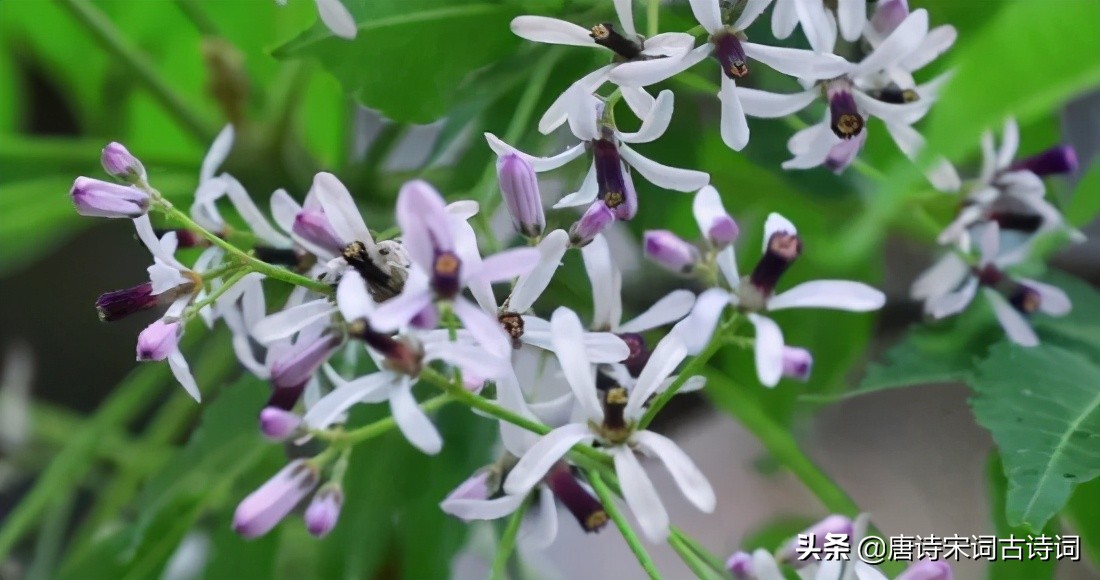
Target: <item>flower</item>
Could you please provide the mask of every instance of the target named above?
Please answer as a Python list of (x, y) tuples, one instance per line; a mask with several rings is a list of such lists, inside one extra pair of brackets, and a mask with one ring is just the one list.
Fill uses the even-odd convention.
[[(340, 0), (315, 0), (320, 19), (329, 30), (337, 36), (346, 39), (354, 39), (357, 35), (358, 26), (353, 16)], [(275, 0), (278, 5), (285, 5), (288, 0)]]
[(273, 391), (266, 406), (289, 411), (294, 408), (314, 373), (323, 365), (342, 342), (341, 337), (327, 332), (328, 324), (321, 322), (307, 327), (300, 331), (295, 340), (272, 353), (269, 378)]
[(532, 238), (540, 236), (545, 226), (545, 218), (536, 173), (528, 161), (516, 154), (510, 154), (499, 157), (497, 164), (497, 175), (503, 199), (512, 218), (513, 226), (517, 232)]
[(301, 418), (297, 415), (289, 411), (276, 407), (267, 406), (260, 412), (260, 429), (264, 436), (270, 440), (275, 441), (282, 441), (288, 439), (296, 432), (301, 424)]
[(773, 35), (780, 40), (789, 36), (800, 23), (807, 39), (816, 53), (832, 52), (836, 39), (838, 24), (842, 38), (850, 42), (858, 40), (863, 31), (866, 20), (866, 0), (838, 0), (833, 7), (834, 17), (823, 0), (776, 0), (773, 10), (771, 25)]
[[(620, 26), (619, 30), (610, 22), (599, 23), (588, 30), (569, 22), (541, 16), (520, 16), (511, 21), (511, 29), (518, 36), (531, 41), (565, 45), (586, 46), (609, 50), (614, 54), (613, 62), (586, 75), (572, 85), (548, 109), (539, 122), (540, 133), (548, 134), (565, 122), (568, 109), (568, 94), (573, 88), (591, 94), (607, 81), (611, 71), (621, 68), (629, 69), (654, 60), (671, 60), (680, 58), (692, 48), (695, 39), (687, 33), (662, 33), (647, 39), (638, 34), (633, 23), (632, 0), (615, 0), (615, 7)], [(638, 87), (622, 87), (622, 93), (627, 103), (640, 118), (645, 118), (653, 105), (653, 98)]]
[(710, 35), (708, 43), (694, 49), (681, 59), (670, 59), (647, 61), (629, 69), (614, 69), (610, 75), (611, 80), (622, 86), (646, 86), (664, 80), (697, 64), (710, 55), (721, 65), (722, 74), (719, 98), (722, 104), (720, 130), (723, 141), (732, 149), (740, 151), (749, 141), (749, 129), (738, 93), (735, 80), (749, 74), (748, 59), (757, 60), (784, 74), (813, 79), (829, 79), (845, 73), (851, 66), (843, 59), (831, 54), (815, 54), (811, 51), (769, 46), (747, 42), (744, 32), (764, 10), (771, 0), (749, 0), (738, 17), (728, 26), (723, 20), (723, 13), (719, 0), (691, 0), (691, 8), (696, 18)]
[(690, 273), (700, 258), (698, 250), (692, 245), (668, 230), (647, 230), (643, 236), (643, 244), (645, 256), (651, 260), (674, 273), (683, 274)]
[(970, 267), (964, 259), (956, 258), (936, 264), (915, 281), (911, 293), (913, 297), (925, 300), (925, 312), (934, 318), (939, 319), (956, 314), (966, 308), (972, 301), (980, 287), (1009, 339), (1022, 346), (1037, 346), (1039, 339), (1025, 318), (1037, 311), (1054, 316), (1066, 315), (1072, 308), (1070, 300), (1060, 288), (1031, 279), (1013, 277), (1004, 270), (1022, 261), (1027, 255), (1019, 252), (1000, 253), (1000, 228), (996, 222), (987, 222), (978, 233), (978, 258), (976, 266)]
[(166, 321), (163, 319), (155, 321), (139, 334), (137, 342), (137, 361), (158, 361), (167, 360), (174, 376), (188, 394), (197, 402), (201, 402), (201, 396), (196, 382), (190, 371), (188, 363), (179, 349), (179, 341), (183, 331), (181, 323), (177, 321)]
[(559, 427), (542, 437), (527, 450), (506, 478), (503, 489), (507, 494), (524, 495), (541, 481), (566, 453), (576, 444), (597, 442), (613, 456), (624, 498), (636, 517), (645, 536), (652, 542), (659, 542), (668, 536), (668, 515), (656, 491), (635, 455), (639, 452), (655, 456), (663, 462), (685, 497), (702, 512), (713, 512), (716, 499), (710, 484), (691, 460), (675, 443), (661, 435), (636, 428), (646, 402), (664, 386), (664, 380), (686, 356), (686, 348), (677, 337), (670, 335), (659, 343), (634, 385), (629, 389), (619, 384), (599, 392), (593, 377), (592, 367), (583, 347), (583, 329), (577, 315), (560, 307), (551, 318), (554, 347), (566, 379), (574, 393), (582, 416), (579, 420)]
[(741, 280), (731, 246), (727, 259), (718, 263), (730, 289), (712, 288), (702, 293), (697, 299), (691, 314), (672, 329), (688, 346), (690, 352), (699, 352), (709, 342), (722, 311), (730, 304), (744, 313), (756, 329), (755, 358), (758, 376), (762, 384), (770, 387), (776, 385), (784, 372), (785, 345), (781, 329), (776, 323), (760, 313), (791, 308), (825, 308), (861, 312), (877, 310), (886, 302), (883, 293), (862, 283), (837, 280), (821, 280), (803, 283), (779, 294), (773, 294), (782, 275), (801, 253), (802, 243), (793, 224), (781, 215), (772, 212), (767, 218), (764, 228), (764, 254), (750, 275)]
[(148, 192), (131, 185), (122, 185), (85, 177), (77, 177), (69, 193), (78, 214), (90, 217), (125, 218), (136, 218), (147, 213), (151, 203), (151, 197)]
[(126, 149), (121, 143), (111, 142), (101, 152), (101, 163), (105, 171), (110, 175), (121, 181), (129, 183), (142, 183), (146, 181), (147, 175), (144, 167), (141, 162)]
[(313, 491), (319, 480), (318, 469), (303, 459), (297, 459), (290, 462), (274, 476), (242, 500), (234, 513), (233, 530), (246, 539), (251, 539), (264, 535), (272, 529), (303, 499)]
[(339, 484), (330, 484), (324, 486), (315, 494), (304, 515), (304, 519), (307, 529), (311, 535), (320, 538), (326, 536), (335, 526), (339, 517), (343, 501), (343, 491)]

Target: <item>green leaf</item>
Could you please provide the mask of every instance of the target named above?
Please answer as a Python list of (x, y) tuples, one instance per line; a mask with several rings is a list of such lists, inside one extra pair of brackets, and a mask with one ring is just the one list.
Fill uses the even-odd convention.
[(1061, 346), (1071, 350), (1079, 351), (1085, 349), (1093, 353), (1094, 360), (1100, 360), (1100, 292), (1090, 284), (1074, 276), (1053, 270), (1044, 279), (1049, 283), (1061, 288), (1068, 296), (1072, 304), (1072, 311), (1063, 317), (1041, 316), (1034, 318), (1034, 325), (1043, 343)]
[(1085, 356), (1053, 345), (1026, 348), (1010, 343), (1002, 343), (991, 349), (990, 355), (977, 369), (971, 385), (976, 394), (970, 401), (977, 421), (991, 432), (1003, 458), (1008, 484), (1006, 513), (1008, 524), (1039, 530), (1066, 504), (1076, 484), (1088, 481), (1100, 475), (1100, 392), (1096, 388), (1100, 381), (1100, 366)]
[(1081, 538), (1084, 553), (1089, 556), (1095, 565), (1100, 566), (1100, 479), (1096, 479), (1078, 485), (1073, 494), (1063, 514), (1069, 519), (1075, 531)]
[(1091, 222), (1100, 212), (1100, 162), (1093, 162), (1087, 171), (1077, 183), (1074, 193), (1068, 204), (1064, 209), (1064, 214), (1068, 223), (1076, 227), (1081, 227)]
[(71, 236), (93, 223), (90, 218), (82, 218), (76, 214), (68, 195), (74, 177), (68, 176), (55, 176), (0, 184), (0, 215), (8, 216), (0, 227), (0, 276), (7, 275), (57, 248)]
[(360, 19), (358, 38), (351, 41), (335, 37), (326, 29), (315, 27), (274, 51), (276, 58), (314, 57), (343, 84), (345, 90), (366, 106), (377, 109), (391, 119), (401, 122), (426, 123), (441, 117), (448, 111), (457, 88), (470, 73), (508, 54), (520, 41), (509, 30), (508, 23), (518, 12), (514, 7), (487, 3), (466, 4), (438, 7), (410, 6), (408, 12), (377, 17), (375, 10), (393, 11), (382, 6), (377, 8), (369, 4)]
[[(1004, 511), (1008, 485), (1000, 456), (994, 450), (989, 457), (986, 470), (990, 509), (997, 537), (1006, 538), (1012, 535), (1018, 538), (1026, 538), (1031, 532), (1028, 528), (1011, 526), (1006, 519)], [(1057, 562), (1053, 555), (1046, 561), (1036, 558), (1027, 558), (1020, 560), (1005, 560), (998, 558), (990, 562), (988, 569), (988, 579), (993, 580), (1036, 580), (1053, 576)], [(1061, 531), (1056, 520), (1052, 520), (1043, 528), (1042, 533), (1052, 538)]]

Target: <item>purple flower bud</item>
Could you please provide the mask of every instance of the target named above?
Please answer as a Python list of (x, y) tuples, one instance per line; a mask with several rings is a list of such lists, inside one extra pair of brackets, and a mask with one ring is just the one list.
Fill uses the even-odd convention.
[(152, 282), (147, 282), (131, 288), (104, 293), (98, 298), (95, 304), (100, 320), (106, 322), (119, 320), (137, 312), (153, 308), (159, 303), (159, 297), (152, 294)]
[(588, 244), (606, 227), (614, 221), (614, 216), (610, 208), (601, 201), (597, 201), (588, 208), (579, 220), (570, 227), (569, 233), (570, 243), (575, 247), (582, 247)]
[(329, 484), (320, 489), (315, 495), (308, 507), (304, 515), (305, 524), (310, 534), (318, 538), (326, 536), (335, 526), (339, 517), (343, 500), (342, 490), (338, 484)]
[(782, 376), (805, 382), (810, 376), (812, 370), (813, 358), (810, 352), (806, 349), (795, 347), (785, 346), (782, 355)]
[(617, 145), (608, 139), (600, 139), (593, 142), (593, 153), (598, 191), (597, 197), (605, 203), (617, 219), (624, 220), (631, 220), (637, 214), (637, 195), (628, 171), (624, 167)]
[(950, 565), (946, 562), (938, 560), (937, 561), (921, 560), (910, 565), (901, 574), (896, 577), (896, 580), (953, 580), (953, 573)]
[(305, 209), (298, 213), (291, 228), (293, 233), (310, 243), (339, 256), (343, 252), (345, 245), (333, 229), (325, 213), (318, 209)]
[(107, 173), (119, 180), (131, 183), (142, 182), (146, 180), (146, 173), (142, 163), (121, 144), (116, 142), (111, 142), (102, 150), (101, 161), (103, 167)]
[(319, 475), (315, 468), (302, 459), (298, 459), (291, 462), (260, 487), (241, 501), (234, 514), (233, 529), (244, 538), (251, 539), (264, 535), (283, 519), (298, 503), (316, 487)]
[(1078, 170), (1078, 160), (1074, 147), (1067, 145), (1053, 147), (1040, 153), (1014, 163), (1008, 170), (1027, 170), (1039, 176), (1073, 173)]
[(264, 437), (276, 442), (285, 440), (292, 436), (301, 424), (302, 422), (301, 418), (296, 414), (277, 407), (265, 407), (260, 414), (260, 429)]
[[(844, 536), (849, 542), (853, 541), (852, 537), (853, 531), (853, 523), (851, 519), (840, 515), (831, 515), (801, 532), (799, 536), (805, 537), (809, 535), (809, 545), (803, 544), (803, 548), (815, 548), (819, 549), (824, 545), (828, 534)], [(809, 562), (797, 562), (796, 550), (799, 546), (799, 538), (794, 538), (783, 547), (777, 554), (778, 559), (787, 561), (793, 564), (799, 563), (804, 564)]]
[(135, 218), (147, 213), (151, 199), (148, 193), (132, 186), (121, 185), (85, 177), (78, 177), (74, 182), (70, 195), (77, 213), (83, 216), (117, 218)]
[(601, 502), (585, 489), (577, 480), (568, 464), (559, 461), (547, 474), (545, 481), (555, 496), (573, 515), (586, 532), (597, 532), (608, 522), (608, 515)]
[(752, 578), (752, 555), (746, 552), (738, 551), (729, 557), (726, 562), (726, 567), (732, 574), (735, 580), (748, 580)]
[(717, 60), (721, 66), (723, 74), (732, 79), (737, 79), (746, 76), (749, 72), (745, 51), (739, 38), (733, 32), (721, 32), (711, 37), (711, 41), (714, 46), (711, 56)]
[(871, 27), (882, 37), (887, 36), (895, 30), (909, 15), (909, 9), (907, 0), (887, 0), (884, 2), (879, 2), (870, 20)]
[(851, 82), (843, 78), (830, 81), (826, 87), (826, 91), (830, 112), (830, 126), (835, 135), (840, 138), (846, 140), (852, 139), (862, 132), (865, 123), (852, 94), (852, 87)]
[(713, 246), (718, 249), (722, 249), (736, 241), (739, 236), (739, 227), (731, 216), (727, 215), (722, 215), (714, 218), (713, 222), (705, 234)]
[(154, 322), (144, 329), (139, 335), (137, 343), (137, 361), (157, 361), (164, 360), (177, 348), (182, 331), (180, 322), (173, 322), (167, 323), (162, 319)]
[(340, 344), (340, 338), (334, 335), (326, 335), (301, 345), (297, 344), (273, 363), (270, 379), (275, 390), (268, 402), (268, 406), (289, 410), (293, 408), (310, 378)]
[(515, 153), (500, 157), (497, 162), (497, 175), (503, 198), (512, 219), (513, 225), (518, 232), (529, 237), (537, 237), (543, 232), (545, 225), (545, 217), (536, 173), (530, 163)]
[(649, 230), (644, 233), (644, 252), (646, 257), (660, 265), (674, 272), (682, 274), (690, 273), (699, 258), (698, 250), (694, 246), (680, 238), (670, 231), (666, 230)]

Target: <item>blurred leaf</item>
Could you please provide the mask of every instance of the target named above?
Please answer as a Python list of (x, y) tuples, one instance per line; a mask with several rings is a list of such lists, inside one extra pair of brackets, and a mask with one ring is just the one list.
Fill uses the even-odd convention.
[(1051, 344), (1077, 351), (1084, 349), (1091, 351), (1094, 360), (1100, 360), (1100, 292), (1088, 283), (1074, 276), (1062, 272), (1052, 271), (1044, 279), (1049, 283), (1055, 285), (1065, 291), (1072, 304), (1072, 311), (1064, 317), (1039, 316), (1034, 318), (1034, 324), (1044, 344)]
[[(325, 28), (317, 26), (274, 51), (276, 58), (310, 57), (318, 59), (327, 70), (340, 80), (346, 91), (366, 106), (377, 109), (390, 119), (401, 122), (427, 123), (443, 116), (453, 101), (455, 89), (471, 72), (508, 53), (520, 40), (509, 31), (508, 23), (518, 12), (514, 7), (485, 3), (427, 7), (408, 3), (405, 13), (393, 14), (392, 6), (382, 2), (376, 7), (368, 3), (362, 14), (357, 14), (360, 29), (357, 38), (351, 41), (335, 37)], [(473, 30), (477, 31), (476, 42), (469, 42)], [(382, 18), (378, 12), (391, 12)]]
[[(1008, 484), (1001, 458), (994, 450), (987, 461), (987, 488), (994, 527), (997, 538), (1006, 538), (1012, 535), (1018, 538), (1026, 538), (1032, 531), (1025, 527), (1011, 526), (1006, 519), (1004, 510)], [(1046, 561), (1036, 558), (1027, 558), (1019, 560), (1006, 560), (999, 558), (993, 559), (989, 564), (987, 573), (990, 580), (1036, 580), (1053, 577), (1057, 562), (1053, 555)], [(1052, 538), (1060, 532), (1057, 520), (1052, 520), (1042, 529), (1042, 533)]]
[(1039, 530), (1064, 506), (1076, 484), (1088, 481), (1100, 475), (1100, 397), (1096, 387), (1100, 382), (1100, 366), (1080, 353), (1049, 345), (1026, 348), (1010, 343), (1002, 343), (991, 349), (990, 356), (977, 367), (971, 386), (976, 394), (970, 401), (977, 421), (990, 430), (1003, 458), (1008, 484), (1006, 513), (1008, 524)]
[(1086, 172), (1077, 183), (1074, 193), (1068, 204), (1064, 209), (1065, 217), (1068, 223), (1076, 227), (1083, 227), (1095, 219), (1100, 210), (1100, 161), (1094, 161)]
[(784, 517), (773, 520), (747, 534), (740, 544), (739, 550), (750, 553), (759, 548), (772, 552), (778, 551), (786, 541), (790, 540), (802, 531), (807, 529), (818, 521), (813, 518), (804, 516)]
[(54, 176), (0, 184), (0, 215), (7, 216), (0, 226), (0, 277), (8, 275), (19, 268), (52, 251), (80, 230), (92, 224), (91, 219), (77, 216), (68, 195), (73, 180), (73, 176)]
[(1094, 565), (1100, 566), (1100, 479), (1096, 479), (1078, 485), (1066, 507), (1064, 514), (1071, 522), (1075, 532), (1081, 537), (1082, 547), (1085, 554), (1090, 557)]

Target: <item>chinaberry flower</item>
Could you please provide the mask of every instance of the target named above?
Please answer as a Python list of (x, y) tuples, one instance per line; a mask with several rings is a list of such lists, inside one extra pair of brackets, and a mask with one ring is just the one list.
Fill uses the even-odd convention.
[(295, 413), (276, 407), (264, 407), (260, 414), (260, 429), (262, 434), (268, 439), (274, 441), (282, 441), (288, 439), (296, 433), (301, 423), (301, 418)]
[(914, 297), (925, 300), (925, 312), (937, 319), (957, 314), (969, 305), (980, 287), (1009, 339), (1022, 346), (1036, 346), (1040, 341), (1026, 318), (1038, 311), (1053, 316), (1062, 316), (1069, 312), (1072, 306), (1069, 299), (1060, 288), (1031, 279), (1014, 277), (1004, 270), (1018, 263), (1027, 255), (1016, 252), (1000, 253), (1000, 229), (995, 221), (983, 225), (977, 236), (978, 254), (977, 266), (971, 267), (960, 258), (934, 266), (916, 281), (911, 293)]
[[(613, 54), (613, 61), (586, 75), (576, 82), (550, 106), (539, 122), (539, 131), (549, 133), (565, 122), (569, 106), (567, 94), (574, 88), (590, 95), (607, 81), (611, 72), (617, 69), (629, 69), (654, 60), (675, 60), (689, 52), (695, 39), (687, 33), (662, 33), (647, 39), (638, 34), (634, 26), (631, 0), (614, 0), (619, 26), (609, 22), (599, 23), (588, 29), (566, 21), (540, 16), (519, 16), (512, 21), (511, 28), (516, 35), (531, 41), (562, 45), (587, 46), (609, 51)], [(653, 106), (653, 98), (640, 87), (621, 87), (624, 100), (638, 116), (644, 118)]]
[(274, 476), (242, 500), (236, 509), (233, 520), (233, 529), (244, 538), (251, 539), (264, 535), (272, 529), (296, 507), (317, 486), (320, 476), (317, 468), (303, 459), (296, 459), (288, 464)]
[(650, 541), (658, 542), (667, 537), (669, 522), (668, 515), (655, 488), (636, 457), (636, 453), (652, 454), (662, 461), (687, 499), (700, 510), (710, 513), (714, 508), (716, 500), (713, 490), (703, 474), (677, 445), (662, 435), (636, 428), (647, 401), (665, 386), (665, 380), (686, 356), (686, 348), (675, 335), (667, 337), (657, 345), (632, 389), (617, 385), (598, 390), (583, 344), (583, 329), (577, 316), (567, 309), (557, 309), (551, 319), (555, 350), (566, 379), (574, 393), (582, 415), (580, 420), (559, 427), (539, 439), (522, 456), (506, 478), (503, 489), (507, 494), (522, 495), (535, 487), (574, 445), (597, 442), (613, 457), (625, 500), (633, 512), (644, 534)]
[(681, 59), (668, 59), (644, 62), (631, 69), (616, 69), (611, 72), (611, 80), (623, 86), (646, 86), (661, 81), (690, 68), (710, 56), (720, 64), (722, 73), (719, 97), (722, 105), (720, 125), (722, 140), (734, 150), (741, 150), (749, 140), (749, 129), (735, 80), (749, 74), (749, 59), (757, 60), (784, 74), (813, 79), (829, 79), (845, 73), (850, 65), (843, 59), (831, 54), (816, 54), (810, 51), (768, 46), (747, 41), (744, 30), (750, 26), (772, 0), (749, 0), (731, 24), (727, 24), (719, 0), (691, 0), (691, 8), (696, 18), (710, 35), (708, 43), (694, 49)]
[(509, 154), (500, 157), (497, 162), (497, 171), (498, 181), (504, 202), (512, 219), (513, 226), (517, 232), (528, 237), (535, 238), (541, 235), (545, 226), (545, 217), (536, 173), (530, 162), (516, 154)]
[(677, 274), (690, 274), (700, 258), (697, 248), (668, 230), (647, 230), (643, 236), (643, 246), (645, 256), (655, 263)]
[(342, 343), (342, 337), (328, 331), (328, 324), (321, 322), (309, 326), (300, 331), (294, 341), (279, 348), (273, 353), (269, 378), (273, 391), (266, 406), (289, 411), (294, 408), (314, 374), (328, 359)]
[[(345, 39), (355, 39), (358, 27), (353, 16), (340, 0), (315, 0), (319, 16), (324, 25), (335, 35)], [(275, 0), (278, 5), (285, 5), (288, 0)]]
[(91, 217), (126, 218), (136, 218), (147, 213), (151, 203), (150, 193), (131, 185), (117, 184), (86, 177), (77, 177), (70, 191), (70, 197), (78, 214)]
[[(882, 292), (858, 282), (835, 280), (822, 280), (803, 283), (776, 295), (775, 290), (782, 275), (802, 253), (802, 242), (794, 225), (779, 214), (772, 213), (764, 225), (764, 254), (751, 273), (743, 279), (739, 275), (732, 251), (729, 260), (720, 266), (729, 289), (713, 288), (702, 293), (697, 300), (691, 314), (672, 330), (687, 344), (690, 352), (699, 352), (711, 338), (721, 313), (730, 305), (743, 312), (756, 329), (755, 359), (759, 380), (766, 386), (775, 386), (784, 374), (786, 351), (782, 332), (778, 325), (762, 313), (792, 308), (824, 308), (860, 312), (877, 310), (883, 306), (885, 298)], [(788, 368), (795, 377), (802, 374)]]
[(339, 517), (343, 502), (343, 490), (339, 484), (329, 483), (320, 488), (315, 494), (305, 512), (304, 517), (306, 527), (310, 534), (318, 538), (326, 536), (335, 526)]
[(182, 335), (183, 330), (181, 322), (161, 319), (152, 323), (139, 334), (136, 347), (138, 361), (167, 361), (174, 376), (184, 389), (196, 402), (201, 401), (201, 395), (196, 382), (191, 373), (187, 362), (179, 348), (179, 341)]
[(141, 183), (146, 181), (147, 175), (143, 164), (120, 143), (111, 141), (101, 152), (101, 164), (107, 173), (118, 180), (129, 183)]
[(853, 42), (860, 38), (867, 18), (866, 0), (838, 0), (830, 4), (822, 0), (776, 0), (772, 15), (771, 28), (775, 38), (786, 39), (800, 23), (807, 40), (817, 53), (832, 52), (836, 41), (837, 29), (845, 40)]

